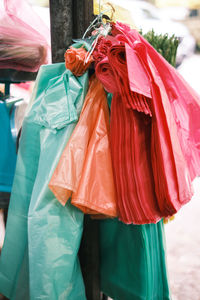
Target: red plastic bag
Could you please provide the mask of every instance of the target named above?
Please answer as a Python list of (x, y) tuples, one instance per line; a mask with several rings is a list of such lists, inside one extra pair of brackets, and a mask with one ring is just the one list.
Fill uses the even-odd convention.
[(79, 121), (72, 135), (65, 148), (49, 184), (50, 188), (60, 202), (64, 205), (71, 196), (71, 203), (80, 209), (85, 213), (94, 215), (98, 217), (117, 217), (115, 188), (114, 184), (112, 167), (108, 134), (109, 134), (109, 113), (106, 95), (102, 85), (96, 78), (93, 78), (90, 85), (81, 114)]
[(96, 73), (106, 89), (113, 93), (113, 97), (111, 107), (111, 119), (110, 123), (111, 131), (111, 152), (117, 196), (117, 202), (119, 213), (119, 219), (128, 224), (132, 223), (136, 224), (155, 223), (161, 219), (162, 215), (158, 208), (156, 201), (156, 197), (154, 189), (154, 181), (150, 156), (151, 142), (150, 138), (151, 132), (151, 113), (149, 107), (145, 105), (151, 99), (145, 99), (145, 97), (136, 93), (132, 93), (129, 88), (129, 81), (125, 56), (125, 45), (116, 45), (111, 48), (109, 52), (107, 61), (105, 59), (98, 63), (96, 67)]
[(35, 72), (39, 69), (40, 65), (50, 62), (50, 31), (37, 14), (33, 10), (26, 0), (4, 0), (4, 5), (0, 9), (0, 68), (6, 69), (9, 68), (24, 71)]
[[(136, 87), (140, 87), (140, 93), (148, 96), (150, 87), (157, 85), (161, 98), (166, 99), (165, 103), (169, 103), (168, 110), (171, 110), (173, 118), (177, 127), (177, 134), (180, 145), (189, 170), (192, 181), (195, 177), (200, 175), (200, 120), (199, 116), (200, 112), (200, 97), (188, 84), (182, 77), (175, 68), (170, 65), (139, 33), (135, 30), (129, 30), (120, 24), (117, 24), (115, 30), (117, 29), (117, 32), (124, 35), (118, 35), (118, 39), (126, 43), (126, 53), (129, 77), (131, 91), (136, 91)], [(137, 70), (137, 76), (133, 75), (134, 70)], [(139, 62), (137, 65), (136, 56)]]
[[(110, 46), (107, 55), (108, 59), (104, 59), (97, 64), (96, 69), (96, 75), (102, 82), (107, 90), (113, 93), (111, 112), (111, 149), (116, 188), (117, 190), (117, 202), (119, 210), (119, 217), (123, 222), (136, 224), (155, 223), (163, 217), (167, 217), (171, 216), (175, 213), (186, 203), (192, 198), (192, 186), (188, 166), (179, 139), (177, 127), (171, 107), (171, 104), (160, 79), (159, 74), (153, 67), (144, 41), (140, 41), (139, 34), (135, 31), (128, 32), (119, 27), (121, 34), (116, 37), (122, 44)], [(198, 106), (194, 99), (197, 111), (199, 111)], [(178, 95), (181, 96), (181, 92), (176, 91)], [(172, 87), (175, 83), (171, 81)], [(191, 94), (190, 98), (192, 102)]]

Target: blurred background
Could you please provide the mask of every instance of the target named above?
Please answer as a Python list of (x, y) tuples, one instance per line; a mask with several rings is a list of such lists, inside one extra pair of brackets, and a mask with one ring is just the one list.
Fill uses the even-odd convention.
[[(176, 61), (176, 67), (179, 68), (184, 77), (188, 80), (191, 86), (200, 94), (200, 85), (198, 80), (198, 76), (193, 73), (198, 72), (200, 61), (200, 0), (151, 0), (147, 1), (139, 0), (109, 0), (111, 1), (103, 0), (93, 0), (94, 4), (94, 13), (98, 15), (100, 6), (103, 10), (103, 4), (110, 2), (115, 9), (115, 19), (130, 24), (132, 28), (136, 28), (144, 33), (146, 33), (153, 29), (156, 34), (169, 34), (169, 36), (175, 35), (178, 38), (179, 42)], [(50, 29), (49, 4), (49, 0), (27, 0), (33, 7), (33, 8)], [(192, 72), (193, 77), (190, 76)]]
[[(136, 28), (144, 33), (153, 29), (156, 34), (163, 34), (167, 33), (169, 36), (174, 35), (178, 38), (179, 44), (177, 53), (176, 68), (194, 89), (200, 94), (200, 0), (152, 0), (146, 1), (140, 0), (110, 0), (109, 3), (111, 3), (115, 9), (115, 19), (130, 24), (132, 28)], [(199, 232), (200, 224), (200, 180), (198, 177), (194, 182), (194, 187), (195, 193), (192, 201), (181, 210), (172, 222), (166, 224), (166, 237), (167, 255), (170, 283), (172, 294), (172, 300), (200, 300), (200, 252), (199, 248), (200, 242), (200, 236)], [(34, 10), (41, 18), (50, 30), (49, 4), (49, 0), (27, 0), (32, 5)], [(33, 82), (28, 85), (12, 85), (10, 93), (11, 95), (24, 98), (28, 103), (33, 86)], [(102, 5), (108, 1), (100, 0), (94, 0), (94, 13), (98, 14), (101, 9)], [(26, 104), (22, 110), (25, 111)]]

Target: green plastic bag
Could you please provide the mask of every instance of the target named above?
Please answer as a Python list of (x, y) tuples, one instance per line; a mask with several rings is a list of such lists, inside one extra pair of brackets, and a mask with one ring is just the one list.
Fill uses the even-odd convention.
[(101, 290), (107, 295), (116, 300), (169, 300), (170, 298), (166, 269), (164, 239), (163, 223), (161, 220), (158, 224), (135, 225), (126, 225), (116, 219), (101, 221), (100, 226), (101, 274)]
[(83, 228), (83, 214), (69, 203), (64, 207), (60, 204), (49, 189), (48, 184), (62, 152), (77, 123), (88, 87), (88, 74), (86, 73), (77, 79), (62, 63), (52, 65), (42, 66), (39, 72), (33, 94), (32, 104), (24, 121), (18, 156), (17, 164), (9, 210), (5, 241), (0, 261), (0, 292), (10, 299), (23, 300), (34, 300), (38, 299), (47, 300), (85, 300), (85, 290), (79, 263), (77, 256)]

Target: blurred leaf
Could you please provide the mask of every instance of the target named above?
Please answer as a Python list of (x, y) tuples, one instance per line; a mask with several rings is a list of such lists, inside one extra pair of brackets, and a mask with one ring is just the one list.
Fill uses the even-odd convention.
[(177, 49), (179, 42), (177, 38), (174, 35), (170, 37), (169, 38), (168, 34), (161, 34), (159, 35), (155, 34), (154, 30), (152, 30), (145, 34), (142, 34), (142, 31), (140, 31), (140, 35), (141, 33), (145, 39), (157, 50), (157, 52), (161, 54), (171, 65), (175, 66), (176, 64), (176, 57)]

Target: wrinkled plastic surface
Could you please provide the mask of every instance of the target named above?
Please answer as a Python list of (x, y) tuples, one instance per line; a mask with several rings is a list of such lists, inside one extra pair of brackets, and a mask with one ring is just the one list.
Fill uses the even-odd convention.
[(69, 141), (66, 146), (49, 184), (50, 189), (53, 191), (56, 197), (64, 206), (70, 196), (72, 196), (71, 203), (81, 209), (84, 213), (96, 215), (103, 215), (113, 217), (117, 216), (115, 189), (112, 168), (108, 134), (109, 132), (109, 112), (106, 95), (102, 85), (94, 76), (91, 80), (90, 86), (84, 104), (79, 121)]
[[(149, 115), (138, 113), (138, 109), (146, 112), (141, 104), (145, 103), (141, 95), (130, 92), (129, 85), (128, 74), (125, 60), (119, 57), (124, 57), (125, 49), (123, 45), (118, 45), (111, 48), (106, 66), (104, 60), (97, 65), (96, 71), (100, 79), (104, 83), (110, 82), (111, 87), (112, 85), (114, 94), (111, 106), (111, 119), (110, 123), (111, 129), (111, 149), (117, 195), (117, 201), (119, 212), (120, 220), (126, 223), (144, 224), (145, 223), (154, 223), (160, 220), (162, 216), (157, 206), (156, 200), (150, 155), (150, 145), (151, 119)], [(113, 76), (109, 75), (111, 72), (113, 72)], [(111, 69), (111, 71), (106, 71)]]
[[(200, 112), (200, 97), (188, 84), (182, 77), (175, 68), (174, 68), (135, 30), (127, 32), (120, 28), (120, 31), (123, 32), (124, 37), (123, 39), (126, 43), (126, 55), (131, 89), (134, 91), (135, 87), (140, 87), (141, 93), (145, 95), (150, 89), (155, 100), (154, 102), (159, 102), (160, 97), (162, 99), (162, 103), (166, 116), (168, 124), (172, 127), (177, 127), (177, 134), (183, 154), (189, 169), (190, 174), (192, 181), (196, 176), (200, 175), (200, 120), (199, 116)], [(167, 115), (171, 109), (174, 121)], [(135, 65), (135, 57), (139, 58), (140, 64)], [(134, 69), (141, 76), (133, 76)]]
[[(192, 195), (192, 191), (191, 180), (200, 173), (200, 154), (199, 150), (200, 134), (200, 122), (197, 116), (200, 112), (200, 99), (182, 78), (173, 67), (169, 65), (137, 31), (133, 30), (126, 32), (121, 28), (123, 35), (122, 39), (126, 44), (126, 50), (127, 64), (129, 71), (129, 75), (131, 78), (130, 70), (132, 67), (133, 56), (137, 54), (142, 64), (138, 67), (137, 72), (145, 72), (149, 79), (149, 85), (152, 95), (152, 109), (155, 117), (152, 123), (152, 165), (154, 170), (155, 188), (160, 210), (167, 209), (170, 216), (174, 210), (174, 214), (180, 207), (191, 199)], [(170, 201), (172, 201), (174, 207), (170, 206)], [(142, 86), (142, 79), (139, 84)]]
[(101, 263), (100, 267), (101, 273), (101, 290), (107, 295), (116, 300), (167, 300), (171, 299), (169, 291), (165, 258), (165, 241), (164, 230), (162, 221), (156, 224), (136, 225), (127, 225), (120, 222), (116, 220), (108, 220), (100, 221), (100, 239)]
[[(148, 299), (161, 300), (159, 299), (167, 300), (171, 299), (168, 283), (165, 250), (165, 235), (163, 221), (158, 222), (157, 224), (137, 225), (126, 225), (116, 219), (100, 221), (100, 259), (101, 263), (100, 268), (100, 276), (101, 290), (108, 296), (115, 300), (141, 300)], [(109, 108), (111, 105), (112, 99), (112, 95), (108, 94), (108, 98)]]
[[(66, 50), (65, 55), (65, 62), (66, 68), (70, 70), (75, 76), (80, 76), (84, 74), (89, 67), (91, 63), (93, 60), (92, 56), (89, 57), (88, 54), (89, 56), (89, 52), (87, 52), (85, 48), (82, 47), (78, 48), (71, 46), (70, 48)], [(89, 59), (86, 63), (87, 56)]]
[[(71, 72), (65, 68), (64, 63), (52, 65), (42, 66), (39, 72), (33, 94), (34, 98), (28, 113), (24, 120), (11, 199), (9, 210), (5, 241), (0, 260), (0, 291), (10, 299), (23, 300), (43, 299), (60, 300), (86, 300), (85, 291), (79, 263), (77, 256), (82, 233), (83, 221), (83, 213), (68, 202), (64, 209), (49, 189), (48, 184), (67, 142), (75, 127), (80, 114), (88, 86), (88, 73), (76, 79)], [(65, 97), (66, 106), (63, 106), (63, 97)], [(55, 120), (53, 114), (58, 115)], [(43, 119), (39, 117), (42, 113)]]
[(3, 192), (11, 192), (12, 185), (14, 176), (16, 161), (16, 147), (15, 142), (12, 136), (10, 118), (8, 110), (5, 102), (0, 101), (0, 191)]
[(177, 131), (177, 125), (175, 121), (170, 102), (165, 93), (161, 93), (159, 83), (159, 73), (154, 71), (153, 76), (150, 69), (152, 64), (147, 55), (147, 51), (144, 43), (132, 38), (135, 31), (131, 31), (119, 24), (116, 28), (120, 34), (115, 37), (123, 43), (118, 45), (115, 44), (107, 50), (107, 57), (97, 64), (96, 69), (97, 76), (105, 86), (106, 89), (114, 94), (111, 109), (111, 143), (112, 159), (116, 185), (120, 218), (124, 222), (137, 224), (156, 223), (163, 217), (169, 217), (178, 211), (182, 205), (188, 202), (192, 196), (192, 189), (191, 180), (188, 167)]
[(37, 72), (41, 64), (49, 63), (50, 59), (50, 33), (48, 28), (25, 0), (4, 0), (4, 6), (2, 10), (0, 7), (0, 68), (9, 68), (25, 71)]

